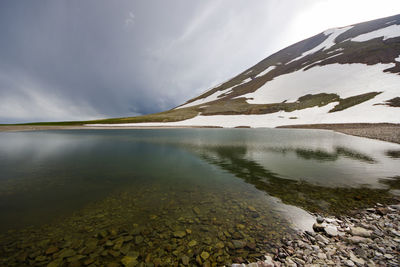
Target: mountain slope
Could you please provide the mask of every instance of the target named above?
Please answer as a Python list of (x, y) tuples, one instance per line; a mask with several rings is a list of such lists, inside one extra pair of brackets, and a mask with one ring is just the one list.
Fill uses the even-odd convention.
[(268, 127), (291, 124), (385, 122), (400, 123), (400, 15), (389, 17), (340, 28), (330, 29), (286, 48), (270, 56), (224, 83), (212, 88), (201, 95), (172, 110), (155, 115), (150, 121), (167, 122), (162, 124), (144, 124), (148, 125), (169, 125), (216, 126), (233, 127), (237, 126)]

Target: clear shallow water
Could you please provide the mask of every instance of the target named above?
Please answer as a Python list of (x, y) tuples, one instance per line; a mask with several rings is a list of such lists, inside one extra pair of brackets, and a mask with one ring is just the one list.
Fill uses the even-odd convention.
[[(397, 190), (399, 182), (394, 177), (400, 175), (399, 145), (323, 131), (276, 129), (167, 129), (161, 130), (94, 130), (0, 133), (0, 232), (18, 229), (4, 234), (2, 248), (7, 250), (8, 261), (13, 261), (17, 264), (43, 264), (60, 259), (63, 250), (72, 248), (75, 254), (83, 256), (78, 261), (95, 259), (94, 263), (118, 262), (127, 253), (138, 253), (137, 261), (162, 262), (169, 264), (179, 261), (186, 255), (193, 264), (202, 251), (209, 252), (209, 262), (228, 263), (239, 257), (250, 260), (258, 258), (276, 244), (283, 235), (291, 233), (294, 227), (309, 227), (311, 216), (306, 212), (344, 213), (356, 208), (390, 200), (389, 190)], [(36, 252), (21, 248), (21, 243), (28, 247), (39, 242)], [(36, 257), (17, 260), (18, 256), (27, 251)], [(60, 252), (45, 255), (45, 250), (54, 245)], [(120, 238), (131, 239), (116, 247), (115, 242)], [(105, 246), (107, 240), (115, 243)]]

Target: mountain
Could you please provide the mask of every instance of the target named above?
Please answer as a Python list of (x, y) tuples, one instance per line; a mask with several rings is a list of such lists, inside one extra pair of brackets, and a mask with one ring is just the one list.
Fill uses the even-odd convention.
[(294, 44), (275, 53), (229, 80), (188, 101), (172, 110), (151, 115), (145, 120), (131, 120), (127, 118), (126, 122), (139, 122), (150, 121), (163, 123), (145, 125), (172, 125), (215, 126), (233, 127), (238, 126), (265, 127), (273, 127), (281, 125), (335, 123), (375, 123), (379, 122), (400, 123), (400, 15), (383, 18), (339, 28), (333, 28)]

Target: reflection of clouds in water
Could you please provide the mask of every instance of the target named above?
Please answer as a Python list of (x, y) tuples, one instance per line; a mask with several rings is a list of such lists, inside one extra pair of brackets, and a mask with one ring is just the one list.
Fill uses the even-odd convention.
[(398, 162), (384, 155), (383, 149), (380, 150), (373, 154), (365, 154), (359, 150), (338, 147), (332, 149), (332, 152), (319, 148), (315, 150), (300, 148), (289, 148), (281, 151), (273, 150), (268, 151), (256, 150), (249, 150), (247, 154), (247, 158), (253, 160), (264, 167), (291, 179), (303, 179), (307, 181), (326, 186), (359, 186), (365, 184), (375, 187), (383, 187), (379, 182), (380, 178), (388, 177), (400, 174), (400, 170)]
[(83, 135), (77, 135), (71, 132), (64, 132), (60, 133), (45, 131), (39, 131), (35, 132), (22, 132), (0, 133), (0, 157), (16, 160), (28, 159), (31, 161), (44, 161), (55, 157), (62, 156), (66, 153), (72, 153), (76, 150), (84, 148), (84, 147), (89, 148), (100, 142), (101, 136)]
[(195, 142), (190, 142), (184, 138), (178, 141), (195, 151), (204, 151), (210, 156), (215, 154), (215, 148), (220, 147), (242, 148), (241, 157), (253, 161), (267, 169), (283, 177), (295, 180), (304, 180), (316, 184), (327, 186), (353, 186), (368, 185), (374, 187), (385, 188), (383, 184), (379, 183), (379, 178), (388, 177), (400, 174), (398, 162), (387, 156), (387, 150), (399, 148), (399, 145), (370, 139), (355, 137), (328, 131), (312, 130), (251, 129), (247, 130), (222, 130), (224, 134), (219, 136), (207, 135), (197, 138)]
[[(276, 197), (286, 204), (298, 206), (306, 210), (313, 212), (321, 212), (326, 213), (341, 214), (353, 209), (361, 208), (368, 202), (370, 206), (377, 202), (384, 203), (393, 198), (388, 193), (388, 189), (376, 189), (357, 186), (358, 187), (344, 186), (339, 183), (328, 184), (323, 181), (314, 182), (306, 179), (292, 179), (284, 177), (280, 174), (267, 169), (253, 160), (246, 156), (246, 148), (243, 147), (221, 146), (219, 147), (210, 147), (195, 151), (206, 161), (214, 165), (216, 165), (248, 183), (254, 185), (258, 190), (266, 192), (268, 195)], [(389, 185), (390, 189), (393, 186)]]
[(217, 147), (237, 147), (241, 152), (241, 157), (255, 162), (266, 169), (278, 174), (283, 177), (295, 180), (301, 179), (316, 184), (322, 184), (326, 186), (357, 186), (365, 184), (375, 187), (383, 187), (378, 178), (392, 177), (400, 174), (399, 162), (388, 151), (399, 151), (400, 145), (385, 142), (350, 136), (329, 131), (313, 130), (281, 129), (169, 129), (165, 130), (111, 130), (111, 132), (97, 131), (77, 131), (1, 133), (0, 146), (0, 156), (10, 158), (21, 159), (33, 161), (41, 161), (76, 151), (80, 151), (84, 148), (89, 151), (93, 147), (102, 142), (107, 142), (114, 137), (127, 142), (147, 142), (163, 145), (182, 146), (197, 153), (206, 152), (208, 156), (219, 157), (214, 154)]
[[(93, 189), (92, 183), (97, 183), (102, 179), (102, 184), (115, 183), (118, 176), (122, 180), (133, 173), (138, 176), (149, 178), (155, 176), (154, 180), (173, 177), (186, 185), (200, 171), (192, 169), (199, 160), (209, 169), (210, 165), (198, 158), (215, 165), (215, 169), (223, 170), (227, 175), (202, 175), (217, 180), (227, 179), (231, 185), (234, 180), (242, 184), (254, 186), (260, 193), (266, 193), (277, 211), (299, 228), (307, 228), (312, 218), (303, 210), (314, 211), (324, 209), (333, 212), (355, 206), (370, 200), (379, 200), (380, 195), (385, 196), (386, 192), (373, 189), (358, 189), (353, 186), (365, 183), (372, 187), (393, 186), (378, 182), (378, 178), (393, 177), (399, 174), (398, 160), (385, 156), (385, 151), (398, 149), (399, 145), (338, 134), (326, 131), (279, 129), (169, 129), (165, 130), (89, 130), (0, 133), (0, 167), (5, 166), (12, 175), (19, 176), (14, 165), (26, 171), (26, 177), (32, 178), (36, 174), (42, 180), (43, 173), (58, 174), (59, 171), (71, 183), (70, 176), (80, 179), (85, 183), (75, 182)], [(194, 179), (199, 183), (205, 179)], [(160, 174), (155, 169), (164, 170)], [(35, 170), (38, 165), (43, 169)]]
[(282, 203), (279, 199), (274, 197), (270, 197), (271, 202), (273, 205), (274, 210), (278, 211), (279, 213), (297, 229), (304, 231), (313, 231), (312, 227), (315, 222), (315, 217), (306, 211), (300, 208)]

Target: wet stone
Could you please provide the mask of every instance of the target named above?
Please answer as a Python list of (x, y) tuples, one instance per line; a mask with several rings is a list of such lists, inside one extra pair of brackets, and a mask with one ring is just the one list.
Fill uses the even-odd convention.
[(110, 247), (114, 246), (114, 244), (111, 240), (107, 240), (105, 244), (106, 247)]
[(45, 256), (37, 256), (35, 259), (35, 261), (39, 262), (44, 261), (48, 258)]
[(83, 262), (84, 266), (85, 264), (86, 266), (91, 264), (95, 262), (95, 259), (93, 258), (88, 258), (84, 260)]
[(204, 251), (200, 254), (200, 256), (203, 260), (207, 260), (209, 258), (210, 254), (208, 252)]
[(314, 223), (313, 226), (313, 230), (316, 232), (324, 232), (325, 230), (325, 226), (319, 223)]
[(58, 256), (60, 258), (66, 258), (74, 256), (77, 253), (74, 250), (70, 249), (63, 249)]
[(189, 265), (189, 262), (190, 260), (188, 256), (184, 255), (185, 256), (182, 256), (181, 260), (184, 265)]
[(50, 255), (55, 253), (59, 251), (59, 249), (55, 246), (51, 246), (46, 250), (45, 254), (46, 252), (46, 255)]
[(329, 226), (325, 227), (325, 229), (324, 229), (327, 235), (333, 237), (333, 236), (337, 236), (338, 235), (338, 231), (336, 226), (331, 225), (327, 225)]
[(241, 230), (245, 229), (245, 226), (242, 224), (238, 224), (236, 225), (237, 229)]
[(79, 261), (87, 256), (81, 255), (76, 255), (67, 259), (67, 262), (75, 262)]
[(318, 224), (322, 224), (324, 222), (324, 218), (320, 216), (317, 216), (316, 220)]
[(62, 266), (62, 259), (57, 259), (53, 261), (48, 264), (47, 267), (57, 267)]
[(197, 241), (195, 240), (191, 240), (188, 244), (189, 247), (192, 247), (197, 245)]
[(101, 232), (100, 230), (99, 236), (102, 238), (106, 238), (108, 235), (108, 231), (106, 230), (102, 230)]
[(198, 207), (194, 207), (193, 210), (193, 211), (196, 215), (200, 215), (200, 209)]
[(235, 249), (244, 248), (246, 246), (246, 242), (239, 240), (232, 240), (233, 245)]
[(132, 235), (128, 235), (124, 237), (124, 241), (127, 242), (131, 241), (132, 239), (133, 241), (133, 236)]
[(256, 211), (255, 207), (254, 207), (250, 205), (247, 207), (249, 211), (253, 212), (257, 212)]
[(144, 238), (140, 235), (139, 235), (135, 237), (135, 244), (137, 245), (141, 244), (144, 240)]
[(135, 257), (131, 256), (126, 256), (121, 259), (121, 262), (124, 266), (129, 267), (135, 266), (137, 263), (137, 261)]
[(186, 236), (186, 232), (184, 231), (175, 231), (173, 234), (174, 237), (178, 238), (182, 238)]
[(223, 242), (219, 242), (214, 246), (217, 248), (221, 249), (225, 247), (224, 243)]
[(350, 229), (350, 233), (354, 236), (369, 237), (370, 237), (372, 232), (372, 231), (365, 229), (361, 227), (353, 227)]

